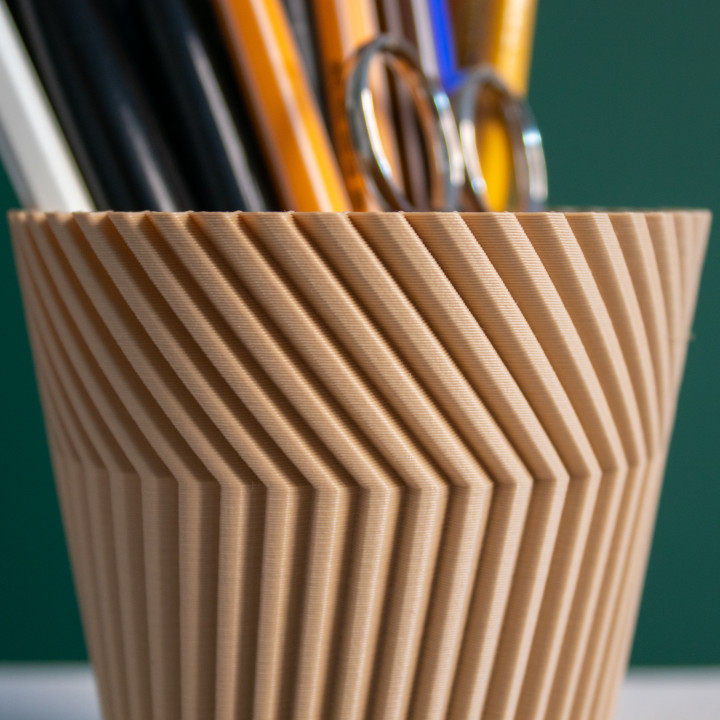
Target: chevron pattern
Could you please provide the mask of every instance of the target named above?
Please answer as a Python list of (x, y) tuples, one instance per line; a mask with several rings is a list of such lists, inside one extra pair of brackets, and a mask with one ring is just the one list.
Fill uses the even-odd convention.
[(106, 720), (436, 719), (601, 720), (611, 717), (630, 648), (710, 224), (709, 212), (420, 214), (11, 213), (10, 222), (63, 517), (87, 640)]

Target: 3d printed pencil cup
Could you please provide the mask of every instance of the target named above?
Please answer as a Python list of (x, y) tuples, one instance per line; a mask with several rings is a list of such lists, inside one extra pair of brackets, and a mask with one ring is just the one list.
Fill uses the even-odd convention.
[(105, 720), (220, 720), (288, 718), (603, 720), (610, 718), (628, 658), (710, 223), (706, 211), (477, 213), (44, 213), (27, 210), (9, 216), (54, 471), (86, 637)]

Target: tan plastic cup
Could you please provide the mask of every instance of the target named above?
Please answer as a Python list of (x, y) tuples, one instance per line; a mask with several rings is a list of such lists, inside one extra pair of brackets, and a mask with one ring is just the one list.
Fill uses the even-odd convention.
[(603, 720), (611, 716), (627, 663), (710, 223), (707, 211), (442, 214), (11, 213), (9, 217), (58, 489), (89, 652), (96, 673), (105, 720), (217, 720), (296, 718)]

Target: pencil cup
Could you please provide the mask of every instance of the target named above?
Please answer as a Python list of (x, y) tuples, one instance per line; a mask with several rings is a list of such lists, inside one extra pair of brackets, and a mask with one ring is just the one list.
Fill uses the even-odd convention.
[(296, 718), (604, 720), (611, 715), (627, 662), (710, 222), (709, 212), (417, 214), (10, 213), (10, 222), (58, 491), (89, 652), (96, 673), (105, 720), (216, 720)]

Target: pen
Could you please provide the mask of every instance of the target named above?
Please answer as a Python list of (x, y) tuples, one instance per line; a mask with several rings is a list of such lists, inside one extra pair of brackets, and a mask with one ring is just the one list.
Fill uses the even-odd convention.
[(229, 84), (223, 66), (224, 57), (218, 51), (222, 39), (214, 33), (212, 9), (203, 3), (183, 0), (155, 0), (139, 3), (142, 18), (159, 60), (162, 78), (168, 87), (171, 100), (160, 117), (165, 128), (175, 122), (179, 125), (185, 145), (184, 152), (189, 171), (187, 181), (204, 210), (213, 211), (242, 210), (257, 211), (277, 209), (270, 177), (267, 173), (251, 126), (248, 110), (244, 108), (235, 82)]
[(22, 23), (55, 106), (76, 142), (83, 150), (82, 171), (92, 177), (92, 187), (97, 188), (96, 206), (127, 210), (189, 210), (191, 202), (156, 120), (144, 99), (139, 84), (111, 26), (89, 0), (55, 0), (48, 2), (27, 0), (16, 4)]
[[(451, 95), (456, 91), (462, 82), (464, 76), (463, 72), (459, 69), (454, 29), (447, 0), (428, 0), (427, 5), (427, 20), (429, 24), (434, 52), (434, 61), (437, 75), (447, 92)], [(415, 5), (425, 5), (420, 0), (416, 0)]]
[[(133, 204), (127, 183), (120, 173), (111, 155), (104, 135), (91, 115), (74, 113), (73, 106), (89, 107), (90, 99), (85, 84), (80, 80), (78, 66), (69, 55), (57, 51), (54, 34), (45, 32), (37, 9), (33, 0), (6, 0), (43, 86), (96, 208), (109, 208), (108, 188), (118, 206), (129, 207)], [(99, 156), (106, 158), (98, 168), (93, 158)]]
[(415, 46), (423, 72), (428, 77), (436, 79), (440, 78), (437, 54), (435, 44), (435, 32), (432, 26), (432, 17), (430, 9), (430, 0), (409, 0), (400, 5), (403, 18), (406, 38)]
[(224, 30), (227, 43), (233, 57), (237, 74), (255, 114), (255, 127), (259, 135), (284, 208), (289, 210), (310, 211), (342, 211), (350, 208), (340, 172), (316, 102), (302, 67), (302, 63), (280, 0), (215, 0), (215, 7)]
[(0, 2), (0, 116), (0, 155), (19, 199), (24, 207), (63, 211), (78, 211), (91, 210), (94, 205), (30, 60), (8, 8)]

